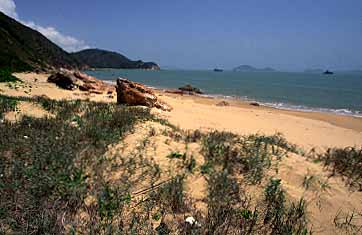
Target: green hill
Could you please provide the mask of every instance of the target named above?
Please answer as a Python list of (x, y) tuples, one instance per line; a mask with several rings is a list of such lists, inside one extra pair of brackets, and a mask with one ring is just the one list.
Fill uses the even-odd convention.
[(130, 69), (145, 69), (160, 70), (159, 66), (153, 62), (144, 62), (140, 60), (136, 61), (133, 61), (121, 54), (114, 52), (104, 50), (96, 49), (87, 49), (79, 52), (73, 53), (72, 54), (76, 59), (94, 68), (107, 68)]
[(64, 67), (65, 68), (81, 68), (85, 66), (85, 64), (79, 62), (68, 53), (52, 42), (40, 33), (22, 24), (0, 12), (0, 68), (8, 68), (13, 71), (22, 71), (34, 69), (48, 69)]

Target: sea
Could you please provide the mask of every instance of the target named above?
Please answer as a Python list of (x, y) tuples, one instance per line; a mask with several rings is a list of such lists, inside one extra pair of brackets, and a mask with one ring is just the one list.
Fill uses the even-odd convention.
[(205, 94), (205, 96), (220, 97), (227, 99), (239, 99), (245, 101), (255, 101), (267, 106), (281, 109), (296, 110), (300, 110), (314, 112), (330, 112), (345, 115), (349, 115), (358, 117), (362, 117), (362, 72), (338, 72), (332, 75), (296, 72), (240, 72), (226, 71), (222, 72), (206, 71), (164, 70), (156, 71), (144, 70), (100, 69), (101, 70), (85, 71), (86, 73), (99, 79), (114, 83), (118, 77), (120, 77), (139, 82), (151, 87), (163, 89), (176, 89), (187, 84), (200, 88)]

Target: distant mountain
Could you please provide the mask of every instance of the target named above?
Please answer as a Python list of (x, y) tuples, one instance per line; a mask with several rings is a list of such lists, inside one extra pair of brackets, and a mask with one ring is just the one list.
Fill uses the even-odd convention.
[(156, 63), (152, 62), (144, 62), (140, 60), (136, 61), (133, 61), (123, 55), (119, 53), (98, 49), (87, 49), (72, 54), (73, 57), (82, 62), (88, 65), (93, 68), (108, 68), (131, 69), (142, 69), (159, 70), (160, 68)]
[(276, 70), (266, 67), (268, 68), (261, 68), (263, 69), (253, 67), (249, 65), (241, 65), (233, 69), (233, 71), (238, 72), (275, 72)]
[(22, 24), (0, 12), (0, 68), (6, 67), (14, 71), (22, 71), (36, 69), (50, 69), (63, 67), (64, 68), (84, 68), (86, 65), (80, 62), (40, 33)]

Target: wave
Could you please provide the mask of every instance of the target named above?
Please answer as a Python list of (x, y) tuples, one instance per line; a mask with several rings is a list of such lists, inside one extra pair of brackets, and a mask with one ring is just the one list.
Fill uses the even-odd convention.
[(311, 107), (303, 105), (297, 105), (279, 102), (263, 102), (255, 99), (251, 99), (246, 96), (232, 96), (217, 94), (203, 94), (202, 97), (207, 97), (211, 98), (239, 100), (245, 102), (256, 102), (263, 106), (270, 107), (283, 110), (298, 111), (309, 112), (313, 112), (332, 113), (340, 115), (352, 116), (362, 118), (362, 113), (361, 111), (357, 111), (351, 110), (347, 108), (334, 109), (330, 108), (323, 108)]
[(302, 105), (295, 105), (284, 103), (275, 103), (267, 102), (265, 103), (260, 103), (263, 105), (279, 109), (288, 110), (310, 112), (315, 112), (332, 113), (340, 115), (352, 116), (362, 118), (362, 112), (358, 111), (354, 111), (346, 108), (339, 109), (325, 108), (320, 108), (310, 107)]

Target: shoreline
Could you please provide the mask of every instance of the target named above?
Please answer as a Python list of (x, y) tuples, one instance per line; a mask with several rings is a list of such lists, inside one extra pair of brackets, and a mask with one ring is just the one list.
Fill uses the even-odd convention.
[[(183, 129), (196, 130), (194, 129), (207, 130), (211, 130), (228, 131), (243, 135), (259, 133), (260, 134), (272, 135), (276, 133), (282, 133), (287, 139), (296, 144), (309, 150), (315, 147), (324, 149), (331, 147), (361, 146), (362, 140), (362, 118), (355, 117), (330, 113), (283, 110), (265, 106), (253, 106), (244, 101), (233, 99), (225, 100), (227, 99), (214, 98), (191, 95), (183, 95), (167, 93), (160, 89), (154, 90), (157, 96), (173, 108), (172, 112), (166, 112), (153, 108), (152, 112), (169, 121), (173, 124)], [(54, 84), (47, 82), (48, 74), (23, 73), (13, 74), (24, 82), (20, 84), (17, 84), (18, 88), (10, 87), (5, 83), (0, 84), (0, 93), (9, 96), (20, 96), (31, 97), (44, 95), (51, 99), (62, 100), (74, 100), (78, 99), (99, 102), (116, 103), (117, 99), (116, 95), (98, 94), (92, 94), (78, 90), (70, 91), (59, 88)], [(230, 106), (216, 106), (217, 103), (226, 100)]]
[[(332, 114), (340, 116), (345, 116), (357, 118), (362, 118), (362, 113), (358, 111), (352, 111), (346, 108), (335, 109), (331, 108), (311, 107), (306, 106), (302, 105), (295, 105), (284, 103), (278, 102), (280, 103), (274, 102), (276, 103), (270, 102), (263, 102), (255, 99), (251, 99), (247, 97), (233, 96), (218, 94), (209, 94), (206, 93), (202, 94), (196, 94), (192, 96), (194, 96), (220, 100), (235, 101), (248, 104), (254, 102), (255, 102), (261, 105), (259, 106), (271, 108), (279, 110), (295, 112), (317, 113), (328, 114)], [(144, 84), (147, 87), (160, 92), (163, 92), (167, 90), (177, 90), (177, 88), (163, 87), (157, 87)], [(116, 85), (115, 80), (105, 80), (99, 79), (109, 84)]]
[[(152, 88), (158, 93), (162, 95), (174, 97), (182, 97), (182, 99), (187, 99), (192, 100), (197, 103), (203, 104), (214, 105), (222, 101), (227, 101), (230, 105), (225, 107), (236, 107), (248, 109), (280, 112), (281, 113), (315, 120), (324, 121), (336, 126), (362, 132), (362, 117), (350, 115), (346, 115), (330, 112), (311, 111), (286, 109), (268, 106), (258, 102), (259, 101), (248, 101), (236, 98), (230, 97), (225, 98), (209, 96), (197, 95), (186, 95), (188, 94), (180, 95), (174, 94), (166, 92), (164, 89)], [(252, 102), (257, 102), (261, 105), (257, 107), (250, 104)]]

